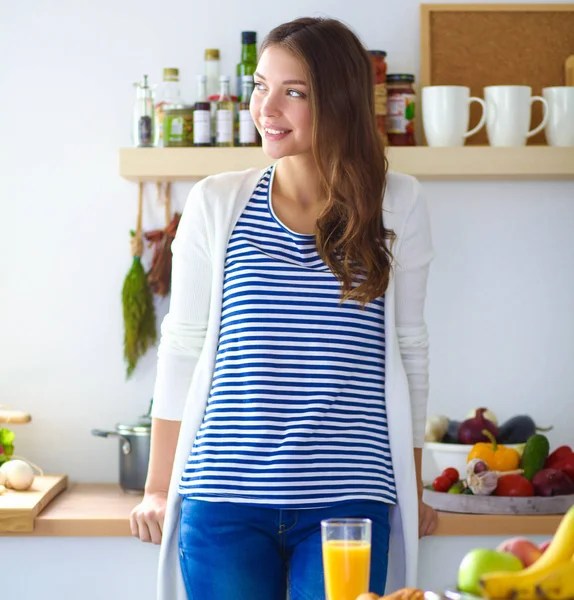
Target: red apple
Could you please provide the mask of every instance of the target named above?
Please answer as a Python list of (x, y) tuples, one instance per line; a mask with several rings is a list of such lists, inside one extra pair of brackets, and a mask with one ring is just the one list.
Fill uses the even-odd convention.
[(527, 538), (521, 537), (515, 537), (504, 541), (495, 549), (500, 552), (508, 552), (514, 555), (521, 560), (525, 568), (528, 567), (538, 560), (542, 554), (542, 550), (537, 545)]
[(544, 553), (552, 541), (552, 539), (548, 539), (550, 540), (547, 540), (538, 545), (539, 548), (542, 553)]

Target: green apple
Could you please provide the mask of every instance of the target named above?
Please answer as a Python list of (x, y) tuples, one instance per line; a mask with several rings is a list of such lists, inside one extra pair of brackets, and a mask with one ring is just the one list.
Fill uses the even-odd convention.
[(479, 596), (482, 594), (479, 585), (480, 577), (485, 574), (493, 572), (512, 572), (524, 569), (523, 563), (514, 555), (508, 552), (501, 552), (490, 549), (474, 549), (467, 553), (460, 564), (458, 574), (458, 589), (463, 592)]

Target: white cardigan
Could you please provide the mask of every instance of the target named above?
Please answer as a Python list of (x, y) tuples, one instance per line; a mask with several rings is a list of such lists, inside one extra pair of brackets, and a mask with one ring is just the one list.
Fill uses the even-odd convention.
[[(172, 248), (173, 258), (170, 311), (163, 321), (152, 415), (157, 418), (182, 421), (171, 480), (160, 552), (157, 600), (187, 600), (179, 563), (178, 540), (180, 498), (176, 489), (203, 418), (211, 383), (219, 337), (225, 257), (229, 238), (263, 171), (251, 169), (246, 171), (220, 174), (203, 179), (192, 187)], [(383, 217), (385, 227), (394, 230), (398, 238), (392, 249), (396, 263), (386, 295), (385, 312), (386, 349), (385, 394), (391, 451), (398, 502), (391, 510), (391, 543), (386, 593), (404, 586), (416, 586), (418, 549), (418, 507), (413, 448), (423, 446), (428, 390), (428, 336), (423, 314), (429, 265), (433, 256), (428, 214), (419, 183), (413, 177), (390, 173), (387, 180)]]

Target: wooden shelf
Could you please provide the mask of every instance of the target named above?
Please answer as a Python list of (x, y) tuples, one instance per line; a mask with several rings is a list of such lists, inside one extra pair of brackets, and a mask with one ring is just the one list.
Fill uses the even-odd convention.
[[(422, 180), (574, 180), (574, 147), (566, 148), (543, 146), (532, 146), (512, 148), (494, 148), (487, 146), (461, 147), (463, 148), (393, 147), (387, 149), (391, 171), (410, 174)], [(190, 181), (221, 172), (241, 170), (253, 167), (263, 168), (273, 162), (258, 148), (122, 148), (119, 155), (120, 176), (131, 181)]]
[[(56, 498), (36, 517), (33, 531), (26, 533), (5, 532), (0, 534), (0, 538), (10, 536), (29, 537), (126, 537), (131, 535), (129, 520), (131, 510), (141, 501), (142, 495), (127, 494), (114, 484), (71, 483), (66, 490)], [(552, 537), (562, 519), (562, 515), (478, 515), (447, 513), (439, 512), (439, 524), (434, 536), (468, 536), (483, 535), (487, 536), (544, 535)]]

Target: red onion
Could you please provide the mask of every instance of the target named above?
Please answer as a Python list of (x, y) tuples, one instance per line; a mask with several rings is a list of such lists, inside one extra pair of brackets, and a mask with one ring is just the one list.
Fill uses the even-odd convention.
[(465, 420), (459, 425), (458, 432), (458, 437), (461, 444), (466, 444), (473, 445), (479, 442), (489, 442), (488, 437), (484, 435), (483, 430), (486, 429), (490, 431), (496, 439), (498, 436), (498, 427), (491, 421), (484, 417), (484, 412), (488, 409), (484, 408), (478, 408), (473, 418)]

